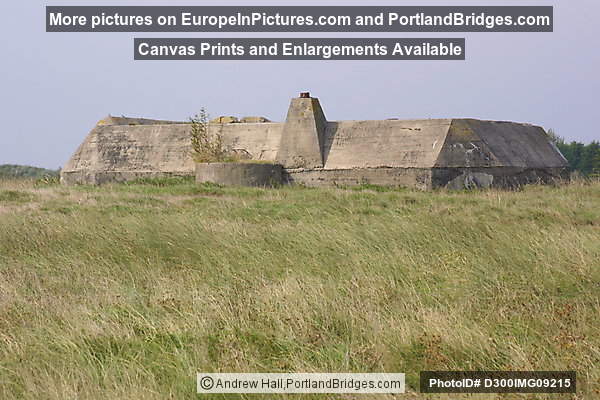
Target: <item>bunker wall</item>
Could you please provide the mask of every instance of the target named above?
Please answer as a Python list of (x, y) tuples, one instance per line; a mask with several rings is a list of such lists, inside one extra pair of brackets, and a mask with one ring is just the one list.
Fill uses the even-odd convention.
[(284, 171), (285, 178), (288, 183), (297, 184), (313, 187), (350, 186), (368, 184), (386, 186), (395, 186), (414, 187), (424, 190), (431, 189), (431, 169), (425, 168), (357, 168), (355, 169), (332, 169), (310, 170), (297, 170), (289, 169)]
[[(564, 176), (569, 164), (550, 141), (542, 128), (526, 124), (465, 119), (354, 121), (328, 122), (318, 100), (304, 92), (300, 98), (292, 100), (285, 123), (211, 123), (208, 130), (211, 135), (222, 135), (224, 144), (245, 158), (282, 164), (288, 182), (316, 186), (369, 184), (407, 186), (426, 189), (436, 187), (503, 187), (535, 182), (547, 182)], [(135, 118), (109, 117), (98, 123), (62, 170), (61, 179), (66, 184), (83, 183), (95, 184), (146, 177), (194, 174), (195, 168), (190, 140), (191, 124)]]
[(550, 168), (567, 167), (568, 163), (557, 149), (550, 143), (544, 130), (537, 126), (509, 122), (485, 121), (469, 119), (459, 119), (453, 120), (444, 147), (436, 163), (436, 167), (506, 167), (537, 168)]
[(381, 121), (345, 121), (328, 123), (324, 147), (325, 169), (376, 168), (380, 167), (397, 168), (427, 168), (433, 166), (443, 145), (445, 137), (451, 124), (451, 120), (385, 120)]
[(224, 144), (239, 152), (246, 152), (250, 159), (266, 161), (274, 161), (276, 157), (284, 125), (283, 123), (233, 123), (229, 124), (209, 124), (209, 134), (220, 134), (223, 136)]

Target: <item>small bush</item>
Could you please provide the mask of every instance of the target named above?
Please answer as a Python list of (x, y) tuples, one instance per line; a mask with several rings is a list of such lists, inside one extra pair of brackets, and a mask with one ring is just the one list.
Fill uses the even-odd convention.
[(194, 160), (201, 163), (222, 162), (233, 162), (238, 160), (233, 152), (224, 145), (222, 134), (218, 133), (211, 136), (208, 131), (209, 121), (209, 115), (203, 107), (196, 115), (190, 118), (191, 128), (191, 142), (194, 155)]
[(60, 176), (58, 175), (46, 175), (36, 180), (34, 186), (37, 187), (41, 187), (52, 186), (60, 184)]

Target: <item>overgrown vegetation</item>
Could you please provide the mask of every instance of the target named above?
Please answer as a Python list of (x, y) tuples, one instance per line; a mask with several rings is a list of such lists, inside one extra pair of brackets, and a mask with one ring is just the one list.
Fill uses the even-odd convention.
[[(256, 396), (196, 396), (195, 373), (199, 371), (246, 372), (322, 371), (343, 372), (407, 372), (408, 399), (428, 399), (432, 396), (417, 394), (419, 370), (577, 370), (578, 395), (479, 395), (476, 399), (596, 399), (600, 392), (600, 182), (584, 181), (556, 187), (529, 186), (520, 191), (430, 192), (385, 189), (367, 185), (355, 190), (284, 187), (276, 189), (234, 188), (159, 178), (122, 185), (63, 187), (56, 185), (37, 187), (30, 181), (0, 181), (0, 221), (0, 399), (104, 399), (263, 398)], [(354, 397), (293, 395), (270, 397), (347, 399)]]
[(596, 141), (593, 141), (587, 145), (583, 143), (575, 141), (568, 143), (561, 137), (551, 130), (548, 133), (551, 139), (569, 162), (569, 165), (572, 171), (577, 171), (585, 176), (600, 177), (600, 142)]
[(235, 161), (234, 155), (224, 144), (222, 134), (218, 133), (213, 134), (209, 134), (209, 115), (203, 107), (198, 114), (190, 118), (191, 128), (191, 141), (194, 154), (194, 160), (201, 163), (222, 162), (230, 162)]

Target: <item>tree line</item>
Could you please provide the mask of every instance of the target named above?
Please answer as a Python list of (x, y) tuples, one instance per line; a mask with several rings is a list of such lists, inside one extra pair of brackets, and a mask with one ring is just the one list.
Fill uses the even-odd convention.
[(47, 177), (58, 177), (61, 171), (57, 170), (52, 170), (41, 168), (34, 167), (30, 166), (20, 165), (5, 164), (0, 166), (0, 178), (30, 178), (39, 179)]
[(551, 129), (547, 132), (550, 139), (558, 148), (567, 160), (572, 171), (577, 171), (586, 176), (600, 176), (600, 142), (596, 141), (586, 144), (576, 141), (572, 141), (568, 143)]

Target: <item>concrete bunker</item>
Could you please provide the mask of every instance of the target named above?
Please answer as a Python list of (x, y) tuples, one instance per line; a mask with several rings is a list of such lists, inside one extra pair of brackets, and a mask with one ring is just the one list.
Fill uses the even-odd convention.
[[(454, 119), (346, 121), (328, 121), (318, 99), (304, 92), (300, 97), (292, 99), (285, 122), (272, 122), (265, 117), (251, 118), (221, 117), (208, 124), (209, 134), (221, 135), (226, 146), (249, 160), (282, 165), (281, 176), (282, 182), (318, 186), (373, 184), (414, 187), (422, 189), (445, 187), (456, 189), (482, 187), (512, 187), (530, 183), (548, 183), (568, 177), (568, 162), (551, 143), (543, 128), (528, 124), (470, 119)], [(194, 176), (196, 172), (189, 139), (190, 124), (181, 122), (120, 118), (111, 117), (98, 123), (62, 170), (61, 181), (65, 184), (98, 184), (165, 175)]]

